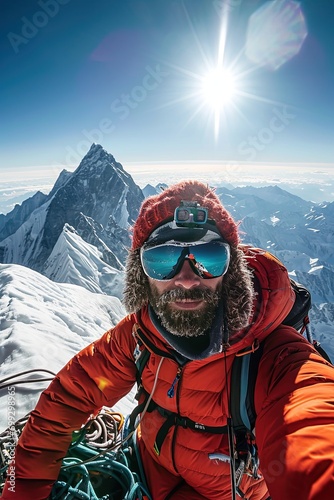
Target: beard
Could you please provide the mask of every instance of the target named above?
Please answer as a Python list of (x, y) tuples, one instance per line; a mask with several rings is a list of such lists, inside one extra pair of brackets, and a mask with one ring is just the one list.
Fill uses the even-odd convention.
[[(176, 288), (160, 294), (154, 284), (150, 282), (149, 297), (149, 301), (154, 311), (159, 318), (163, 326), (171, 333), (177, 336), (184, 337), (197, 337), (205, 334), (211, 328), (219, 301), (221, 297), (221, 284), (214, 291), (207, 289), (198, 288), (190, 290)], [(205, 302), (204, 306), (197, 310), (177, 310), (171, 307), (171, 302), (185, 299), (202, 300)]]

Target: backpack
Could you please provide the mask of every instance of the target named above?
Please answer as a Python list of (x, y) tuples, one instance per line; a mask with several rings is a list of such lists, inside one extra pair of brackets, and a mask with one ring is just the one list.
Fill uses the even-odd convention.
[[(243, 356), (237, 356), (233, 362), (231, 378), (231, 394), (234, 393), (230, 401), (231, 409), (231, 413), (235, 427), (239, 430), (253, 429), (255, 425), (256, 415), (254, 403), (254, 392), (258, 369), (263, 350), (265, 339), (256, 351), (252, 351)], [(290, 283), (295, 295), (295, 299), (294, 304), (290, 312), (282, 322), (282, 324), (293, 327), (312, 344), (320, 355), (330, 363), (332, 363), (330, 358), (318, 341), (314, 340), (309, 326), (310, 322), (308, 314), (311, 307), (311, 293), (306, 287), (290, 278)]]
[[(242, 356), (236, 356), (233, 362), (231, 376), (230, 405), (230, 417), (227, 426), (213, 428), (196, 423), (189, 419), (167, 411), (159, 406), (146, 395), (143, 402), (134, 409), (130, 417), (130, 427), (134, 427), (136, 418), (143, 410), (150, 411), (157, 409), (166, 419), (156, 437), (155, 451), (158, 455), (166, 435), (172, 425), (186, 426), (198, 431), (216, 433), (224, 433), (228, 435), (231, 455), (230, 459), (232, 488), (232, 499), (235, 499), (235, 494), (245, 498), (239, 487), (242, 478), (245, 473), (255, 478), (259, 477), (258, 473), (259, 463), (255, 438), (253, 431), (255, 426), (256, 416), (254, 401), (254, 392), (258, 369), (264, 346), (265, 338), (255, 350), (250, 350)], [(286, 316), (282, 318), (281, 324), (294, 327), (301, 335), (305, 337), (326, 360), (331, 363), (330, 358), (317, 341), (313, 340), (309, 324), (310, 323), (308, 314), (311, 307), (311, 295), (308, 289), (290, 278), (291, 292), (294, 297), (294, 303), (292, 308)], [(250, 246), (242, 245), (241, 247), (255, 276), (261, 276), (268, 286), (268, 293), (262, 300), (270, 300), (271, 288), (279, 289), (281, 277), (277, 270), (287, 273), (285, 266), (272, 253)], [(136, 324), (135, 336), (138, 342), (134, 354), (137, 371), (137, 383), (138, 387), (137, 398), (142, 394), (141, 375), (150, 356), (150, 352), (147, 346), (156, 352), (156, 350)], [(165, 352), (160, 354), (166, 356)]]

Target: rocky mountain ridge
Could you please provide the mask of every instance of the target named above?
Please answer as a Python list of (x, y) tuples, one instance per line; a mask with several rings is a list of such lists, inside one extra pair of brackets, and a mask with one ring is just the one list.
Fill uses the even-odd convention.
[(53, 250), (66, 224), (74, 228), (84, 241), (94, 245), (102, 252), (105, 262), (121, 270), (122, 266), (120, 259), (124, 261), (126, 250), (130, 243), (128, 229), (135, 219), (138, 213), (138, 209), (144, 197), (141, 190), (118, 162), (99, 145), (93, 144), (89, 151), (73, 174), (63, 170), (50, 194), (34, 209), (30, 201), (31, 210), (20, 225), (21, 220), (12, 216), (12, 212), (6, 216), (4, 227), (9, 228), (8, 220), (12, 221), (12, 231), (0, 232), (0, 262), (21, 264), (42, 273), (46, 262)]

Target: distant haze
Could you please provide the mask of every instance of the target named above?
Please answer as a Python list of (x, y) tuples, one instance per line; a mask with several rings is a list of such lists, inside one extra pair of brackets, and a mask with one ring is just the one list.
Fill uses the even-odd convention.
[[(143, 188), (148, 184), (155, 185), (161, 182), (170, 184), (186, 178), (192, 178), (206, 182), (215, 187), (225, 186), (234, 187), (249, 185), (256, 187), (276, 185), (308, 201), (320, 202), (325, 201), (334, 202), (334, 164), (294, 164), (290, 165), (270, 164), (246, 164), (231, 162), (176, 162), (172, 163), (164, 162), (124, 162), (120, 159), (115, 159), (120, 160), (127, 172), (131, 174), (136, 184)], [(16, 169), (12, 169), (1, 175), (0, 182), (0, 212), (5, 214), (12, 210), (16, 204), (20, 204), (39, 190), (46, 194), (51, 190), (60, 172), (65, 166), (47, 166)], [(71, 171), (75, 170), (76, 166), (65, 168)]]

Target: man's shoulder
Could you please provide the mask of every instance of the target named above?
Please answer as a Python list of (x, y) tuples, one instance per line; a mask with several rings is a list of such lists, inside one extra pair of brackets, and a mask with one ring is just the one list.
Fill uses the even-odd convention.
[(268, 371), (268, 373), (277, 370), (291, 372), (293, 366), (298, 372), (305, 363), (309, 364), (307, 369), (310, 373), (314, 370), (321, 371), (320, 365), (326, 366), (325, 371), (329, 365), (332, 371), (332, 365), (317, 351), (314, 345), (310, 342), (300, 333), (291, 326), (281, 325), (271, 333), (263, 342), (263, 352), (259, 366), (259, 372)]
[(128, 315), (124, 317), (114, 326), (107, 332), (107, 334), (110, 338), (119, 339), (119, 340), (127, 338), (132, 338), (133, 336), (132, 334), (133, 328), (136, 323), (136, 318), (135, 314), (128, 314)]
[(128, 315), (121, 319), (117, 325), (116, 324), (116, 328), (131, 328), (131, 330), (133, 326), (136, 322), (136, 318), (135, 314), (128, 314)]
[(282, 324), (279, 326), (265, 338), (264, 343), (264, 351), (269, 351), (273, 349), (284, 349), (289, 347), (296, 346), (303, 350), (311, 351), (315, 352), (315, 349), (311, 343), (300, 333), (294, 328), (294, 327)]

